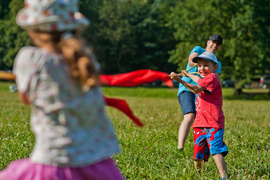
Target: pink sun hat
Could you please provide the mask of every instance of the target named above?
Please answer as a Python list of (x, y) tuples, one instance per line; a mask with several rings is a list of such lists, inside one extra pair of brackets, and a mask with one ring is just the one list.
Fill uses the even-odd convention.
[(25, 0), (25, 6), (17, 15), (16, 19), (16, 23), (20, 26), (25, 29), (33, 29), (48, 32), (59, 31), (78, 30), (85, 29), (91, 22), (83, 16), (79, 11), (78, 0)]

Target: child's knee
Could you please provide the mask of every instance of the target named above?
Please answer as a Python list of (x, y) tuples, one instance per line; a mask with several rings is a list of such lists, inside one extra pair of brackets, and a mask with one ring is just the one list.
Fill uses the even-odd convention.
[(193, 123), (195, 118), (195, 114), (193, 113), (189, 113), (184, 116), (184, 121), (186, 121), (188, 123)]

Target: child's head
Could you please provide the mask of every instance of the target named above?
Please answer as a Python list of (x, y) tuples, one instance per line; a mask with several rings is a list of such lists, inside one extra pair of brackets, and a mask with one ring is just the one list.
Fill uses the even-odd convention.
[(198, 71), (199, 75), (203, 78), (208, 75), (208, 74), (213, 73), (217, 70), (218, 66), (217, 63), (217, 59), (215, 55), (211, 52), (205, 52), (203, 53), (197, 57), (193, 58), (192, 62), (197, 63)]
[(213, 34), (207, 42), (207, 44), (206, 51), (208, 52), (212, 52), (214, 53), (220, 50), (222, 46), (223, 40), (223, 38), (218, 34), (214, 34), (214, 36)]
[(25, 6), (18, 14), (16, 18), (17, 24), (23, 28), (29, 30), (29, 29), (42, 31), (45, 32), (57, 32), (66, 31), (85, 28), (89, 25), (89, 21), (79, 12), (78, 4), (78, 0), (25, 0)]
[(35, 45), (50, 52), (57, 53), (61, 53), (69, 66), (72, 76), (79, 81), (83, 89), (87, 90), (91, 87), (95, 87), (99, 84), (99, 80), (93, 57), (91, 58), (84, 46), (84, 44), (78, 36), (78, 32), (88, 26), (89, 22), (78, 10), (78, 0), (25, 0), (25, 7), (17, 14), (16, 20), (17, 24), (23, 28), (26, 29), (30, 37)]

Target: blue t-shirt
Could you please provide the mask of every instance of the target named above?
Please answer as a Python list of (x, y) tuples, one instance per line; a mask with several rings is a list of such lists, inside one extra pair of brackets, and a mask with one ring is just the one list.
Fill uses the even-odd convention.
[[(201, 55), (204, 51), (205, 53), (205, 49), (203, 49), (203, 48), (199, 46), (195, 46), (192, 50), (189, 55), (190, 55), (195, 52), (197, 52), (198, 55)], [(185, 87), (185, 86), (180, 83), (179, 82), (178, 96), (181, 92), (186, 91), (191, 91), (189, 90)], [(196, 85), (198, 84), (194, 82), (188, 77), (184, 77), (183, 75), (182, 80), (183, 80), (187, 82), (192, 84)], [(221, 64), (218, 60), (218, 68), (216, 72), (219, 72), (217, 73), (221, 74)], [(198, 72), (198, 68), (196, 67), (192, 69), (188, 72)], [(191, 67), (188, 61), (186, 68), (186, 70), (190, 69)]]

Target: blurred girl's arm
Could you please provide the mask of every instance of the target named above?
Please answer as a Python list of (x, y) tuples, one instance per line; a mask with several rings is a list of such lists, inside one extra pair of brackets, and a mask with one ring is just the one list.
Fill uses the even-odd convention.
[(24, 104), (29, 105), (31, 104), (29, 97), (27, 94), (19, 92), (19, 98)]

